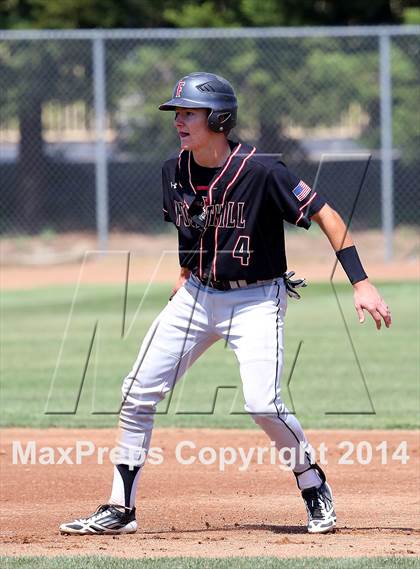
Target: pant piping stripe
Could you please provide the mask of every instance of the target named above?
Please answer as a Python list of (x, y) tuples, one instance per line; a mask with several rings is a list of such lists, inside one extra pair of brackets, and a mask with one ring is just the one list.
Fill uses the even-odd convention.
[[(275, 384), (274, 403), (276, 410), (278, 419), (283, 423), (292, 434), (300, 446), (300, 441), (298, 437), (291, 427), (287, 423), (281, 416), (279, 409), (276, 402), (277, 394), (278, 371), (279, 363), (278, 356), (279, 346), (278, 325), (278, 321), (280, 310), (281, 299), (280, 298), (280, 288), (277, 282), (277, 288), (278, 286), (276, 297), (278, 301), (277, 303), (276, 324), (276, 371)], [(312, 464), (309, 453), (305, 450), (305, 455), (310, 465)]]

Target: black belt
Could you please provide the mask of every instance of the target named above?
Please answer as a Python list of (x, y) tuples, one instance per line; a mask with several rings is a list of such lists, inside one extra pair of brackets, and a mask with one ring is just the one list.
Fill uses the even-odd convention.
[(246, 287), (252, 285), (258, 285), (269, 284), (279, 279), (283, 279), (286, 289), (287, 295), (292, 298), (297, 299), (301, 298), (296, 289), (307, 286), (307, 283), (305, 279), (299, 279), (292, 280), (292, 278), (295, 274), (293, 270), (282, 275), (282, 277), (273, 277), (272, 279), (264, 280), (236, 280), (232, 281), (226, 280), (211, 280), (208, 275), (204, 275), (201, 278), (196, 275), (194, 275), (203, 285), (217, 290), (224, 291)]
[(250, 285), (259, 285), (271, 283), (276, 279), (260, 280), (235, 280), (231, 281), (227, 280), (216, 280), (210, 279), (205, 275), (201, 278), (195, 275), (198, 280), (205, 286), (216, 289), (216, 290), (225, 291), (246, 287)]

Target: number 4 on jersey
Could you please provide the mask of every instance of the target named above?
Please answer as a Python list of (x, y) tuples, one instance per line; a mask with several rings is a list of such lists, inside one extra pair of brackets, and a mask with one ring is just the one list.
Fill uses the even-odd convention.
[(249, 266), (249, 259), (251, 254), (249, 244), (250, 246), (250, 237), (242, 235), (243, 236), (239, 236), (233, 250), (232, 255), (235, 258), (239, 258), (242, 265)]

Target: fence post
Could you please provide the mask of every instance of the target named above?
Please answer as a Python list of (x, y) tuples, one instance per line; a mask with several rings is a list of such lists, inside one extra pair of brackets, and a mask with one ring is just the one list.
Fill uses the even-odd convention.
[(391, 73), (390, 48), (390, 35), (383, 33), (379, 37), (380, 81), (380, 113), (381, 135), (381, 200), (382, 226), (385, 247), (384, 252), (385, 261), (390, 261), (393, 256), (393, 239), (394, 223), (393, 200), (393, 159), (392, 136), (392, 96)]
[(109, 222), (108, 201), (108, 180), (107, 163), (106, 140), (106, 96), (104, 38), (99, 36), (95, 36), (92, 41), (93, 55), (93, 76), (94, 98), (95, 128), (95, 175), (96, 197), (96, 219), (98, 250), (106, 250), (108, 243)]

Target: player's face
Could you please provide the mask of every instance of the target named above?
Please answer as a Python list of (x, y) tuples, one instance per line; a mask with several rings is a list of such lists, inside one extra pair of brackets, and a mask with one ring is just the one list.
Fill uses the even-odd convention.
[(190, 109), (177, 107), (175, 110), (175, 120), (174, 124), (180, 138), (181, 148), (193, 151), (206, 146), (211, 136), (211, 132), (207, 123), (207, 109)]

